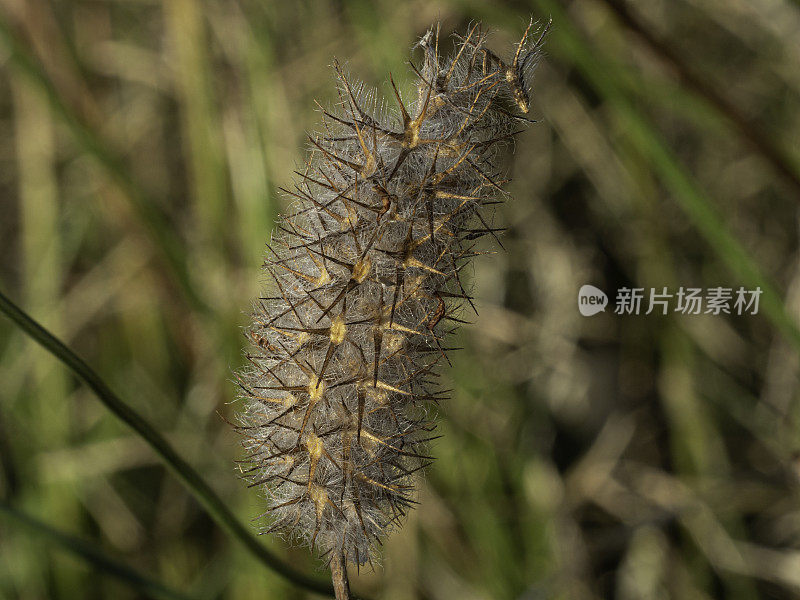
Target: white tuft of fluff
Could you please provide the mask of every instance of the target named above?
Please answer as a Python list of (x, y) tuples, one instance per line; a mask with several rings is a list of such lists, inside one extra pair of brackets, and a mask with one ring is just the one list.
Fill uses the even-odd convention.
[(247, 335), (253, 346), (247, 353), (248, 367), (236, 375), (243, 407), (237, 426), (248, 454), (241, 468), (249, 485), (262, 489), (272, 529), (287, 533), (327, 553), (335, 552), (360, 565), (370, 560), (383, 536), (399, 523), (412, 502), (412, 474), (431, 461), (424, 449), (434, 430), (425, 408), (445, 398), (437, 383), (437, 371), (447, 360), (447, 338), (462, 321), (463, 302), (471, 302), (458, 274), (473, 255), (475, 239), (495, 232), (491, 225), (491, 209), (504, 196), (498, 166), (503, 150), (522, 124), (527, 123), (533, 69), (537, 61), (546, 26), (536, 42), (529, 42), (530, 25), (512, 58), (505, 61), (486, 48), (486, 34), (475, 24), (458, 42), (454, 55), (442, 61), (438, 54), (438, 26), (419, 41), (423, 56), (414, 101), (405, 102), (392, 81), (393, 108), (387, 109), (374, 92), (351, 80), (335, 62), (340, 102), (331, 110), (323, 110), (322, 132), (312, 138), (308, 160), (293, 190), (283, 190), (294, 200), (292, 212), (280, 222), (263, 267), (271, 281), (271, 294), (258, 300)]

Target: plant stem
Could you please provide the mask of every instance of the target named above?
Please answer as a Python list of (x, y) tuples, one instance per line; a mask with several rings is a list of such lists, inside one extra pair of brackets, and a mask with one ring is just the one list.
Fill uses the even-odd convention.
[(343, 553), (334, 553), (330, 563), (332, 581), (335, 593), (336, 600), (351, 600), (351, 596), (349, 586), (346, 567), (346, 560)]
[(0, 313), (4, 314), (23, 331), (71, 369), (76, 375), (88, 385), (104, 405), (121, 420), (143, 438), (203, 507), (211, 518), (229, 534), (241, 542), (262, 563), (295, 585), (320, 594), (330, 594), (330, 587), (297, 571), (285, 564), (258, 541), (236, 517), (224, 502), (194, 468), (182, 458), (159, 432), (155, 429), (137, 412), (116, 395), (100, 377), (79, 357), (8, 298), (0, 291)]

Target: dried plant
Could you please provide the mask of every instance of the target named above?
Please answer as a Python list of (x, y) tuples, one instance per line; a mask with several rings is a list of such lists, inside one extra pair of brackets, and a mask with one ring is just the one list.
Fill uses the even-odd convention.
[(399, 523), (412, 500), (412, 474), (429, 463), (425, 448), (434, 430), (426, 407), (446, 397), (436, 384), (438, 366), (447, 361), (449, 335), (462, 323), (463, 302), (472, 303), (459, 274), (475, 253), (475, 241), (486, 234), (497, 236), (490, 214), (504, 196), (498, 165), (504, 151), (527, 118), (532, 80), (546, 26), (531, 44), (530, 24), (509, 62), (486, 49), (486, 33), (476, 24), (458, 41), (454, 56), (442, 61), (438, 54), (438, 27), (429, 31), (418, 43), (424, 58), (420, 69), (411, 64), (418, 78), (415, 100), (405, 102), (390, 75), (396, 109), (388, 109), (373, 90), (351, 80), (335, 62), (340, 101), (333, 110), (323, 110), (323, 132), (311, 138), (310, 156), (294, 190), (282, 190), (296, 201), (270, 245), (264, 267), (275, 292), (259, 300), (248, 335), (254, 346), (247, 356), (250, 365), (237, 378), (245, 408), (238, 426), (248, 452), (243, 471), (250, 485), (263, 489), (273, 521), (267, 531), (280, 530), (319, 548), (331, 561), (338, 595), (346, 598), (345, 562), (370, 562), (377, 542)]

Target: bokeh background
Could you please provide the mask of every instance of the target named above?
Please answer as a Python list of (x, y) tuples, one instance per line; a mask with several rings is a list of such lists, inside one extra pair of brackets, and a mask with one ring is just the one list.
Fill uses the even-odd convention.
[[(381, 563), (353, 575), (353, 589), (380, 599), (800, 599), (800, 419), (798, 383), (800, 141), (800, 4), (795, 0), (455, 0), (279, 2), (260, 0), (1, 0), (0, 5), (0, 284), (4, 291), (84, 357), (119, 395), (167, 436), (245, 522), (260, 514), (258, 495), (237, 480), (233, 462), (242, 452), (225, 418), (233, 413), (231, 373), (240, 363), (249, 306), (260, 290), (259, 264), (275, 217), (286, 205), (276, 188), (289, 185), (319, 116), (312, 101), (334, 102), (332, 57), (347, 61), (352, 72), (387, 95), (389, 71), (402, 89), (412, 81), (407, 61), (413, 43), (438, 18), (445, 37), (478, 19), (494, 30), (494, 49), (507, 53), (530, 19), (553, 20), (532, 103), (538, 123), (518, 137), (511, 174), (513, 199), (498, 214), (506, 250), (477, 259), (471, 276), (479, 314), (462, 332), (444, 384), (455, 392), (442, 408), (436, 463), (419, 480), (419, 506), (385, 546)], [(121, 565), (196, 599), (297, 599), (314, 597), (267, 570), (220, 530), (139, 437), (117, 421), (61, 364), (0, 318), (0, 599), (128, 599), (149, 597), (115, 567)], [(612, 293), (620, 287), (764, 287), (758, 316), (578, 314), (576, 292), (586, 282)], [(266, 536), (261, 540), (295, 567), (323, 578), (326, 574), (306, 550)]]

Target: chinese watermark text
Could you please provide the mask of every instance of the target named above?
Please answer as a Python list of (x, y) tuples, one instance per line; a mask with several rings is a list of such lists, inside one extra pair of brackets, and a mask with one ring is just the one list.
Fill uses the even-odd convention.
[[(614, 305), (614, 313), (618, 315), (642, 315), (676, 313), (690, 315), (706, 314), (715, 315), (757, 315), (759, 308), (759, 299), (762, 292), (760, 286), (751, 291), (740, 286), (738, 289), (721, 287), (708, 288), (680, 287), (676, 289), (663, 288), (632, 288), (624, 287), (617, 290)], [(580, 290), (578, 296), (579, 311), (586, 317), (605, 310), (608, 300), (604, 292), (591, 285), (583, 285)]]

